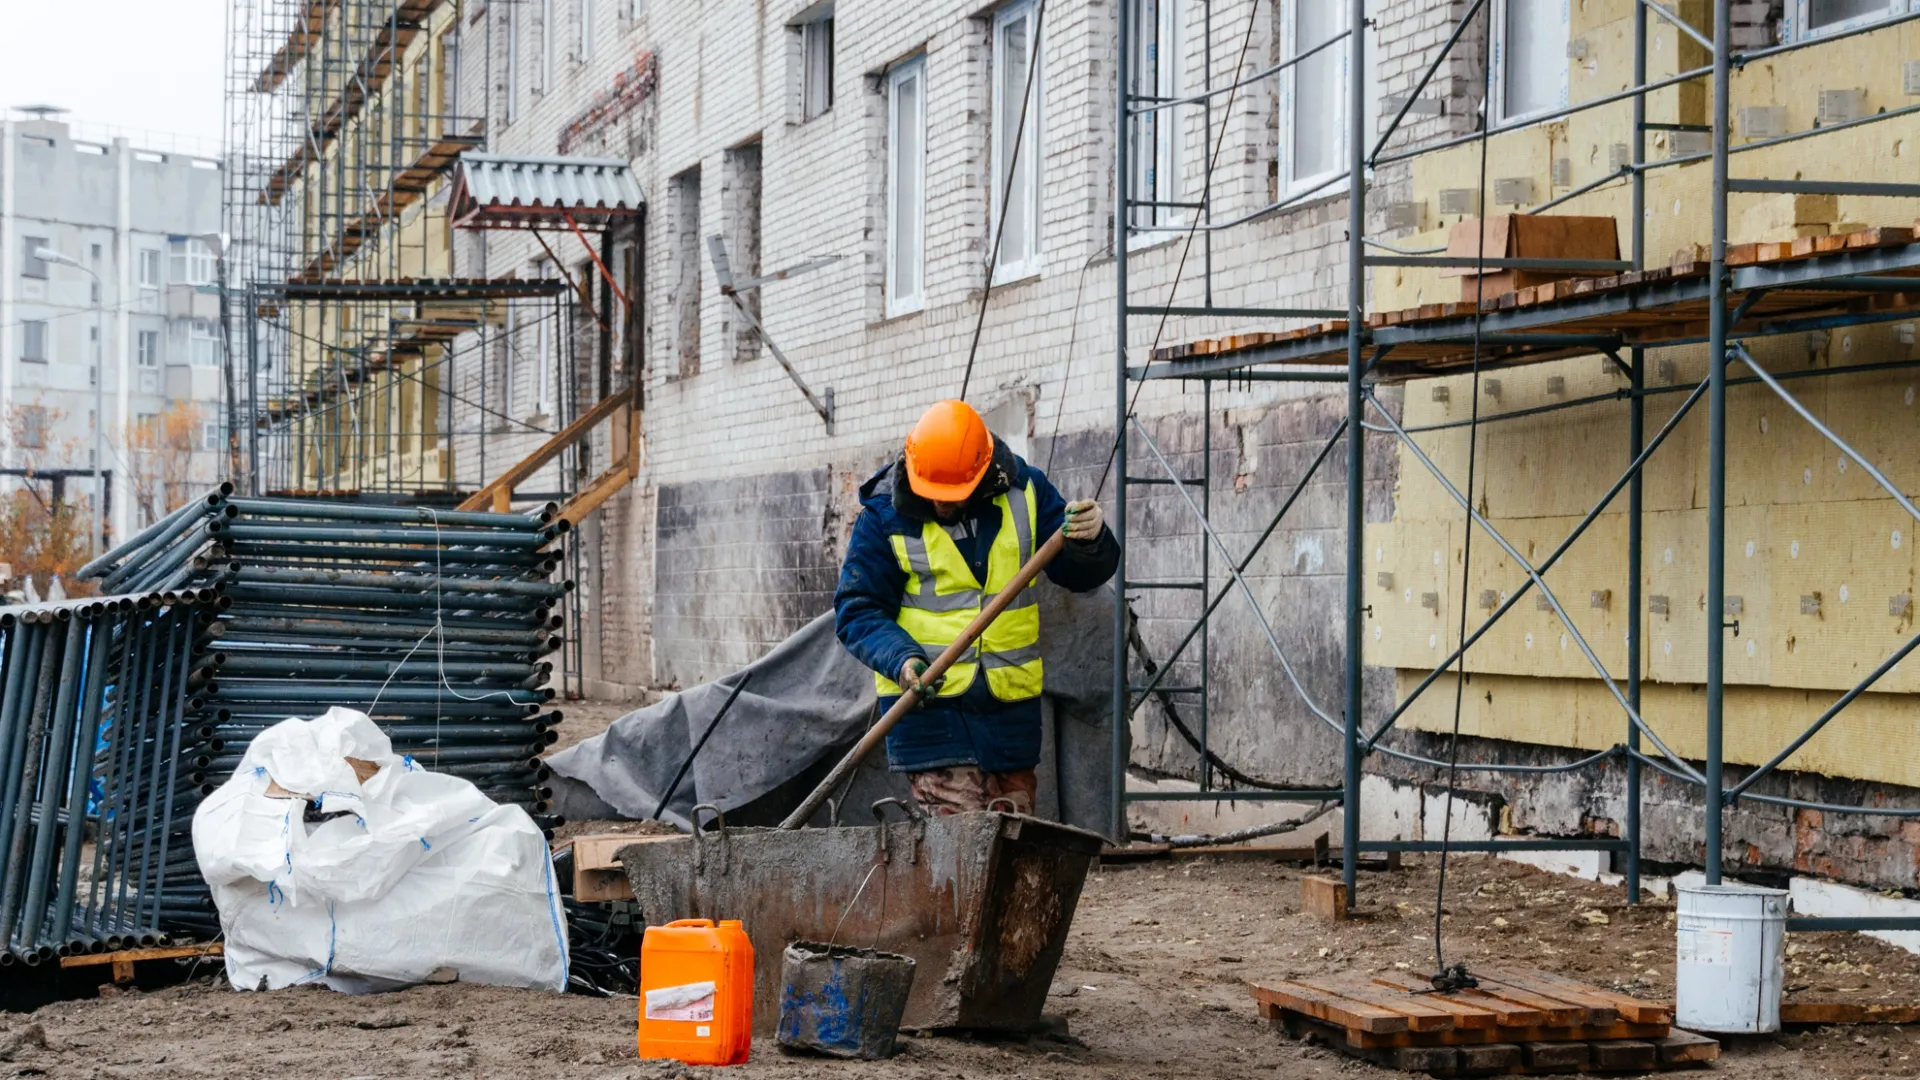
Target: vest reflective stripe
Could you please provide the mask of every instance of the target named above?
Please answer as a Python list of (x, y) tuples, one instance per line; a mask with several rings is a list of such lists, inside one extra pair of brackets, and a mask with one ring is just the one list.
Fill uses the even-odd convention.
[[(1003, 589), (1033, 552), (1036, 497), (1030, 485), (994, 499), (1001, 512), (1001, 526), (988, 553), (985, 587), (976, 580), (955, 539), (960, 527), (946, 528), (934, 522), (924, 523), (919, 534), (891, 537), (896, 559), (908, 576), (896, 621), (933, 656), (957, 639), (989, 599)], [(983, 669), (993, 696), (1009, 702), (1037, 697), (1043, 685), (1036, 592), (1029, 586), (986, 628), (973, 648), (948, 669), (939, 697), (962, 695)], [(876, 690), (883, 695), (899, 695), (903, 689), (887, 674), (876, 673)]]
[(902, 606), (933, 612), (974, 611), (981, 606), (978, 590), (969, 588), (945, 594), (938, 594), (925, 540), (918, 536), (895, 536), (896, 555), (908, 566), (909, 576), (907, 591), (902, 598)]

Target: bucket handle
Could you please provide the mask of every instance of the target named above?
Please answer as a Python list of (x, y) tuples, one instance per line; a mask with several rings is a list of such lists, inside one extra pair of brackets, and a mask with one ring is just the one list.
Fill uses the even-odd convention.
[(693, 850), (693, 866), (696, 876), (704, 871), (704, 849), (699, 821), (701, 810), (709, 811), (713, 816), (721, 843), (721, 856), (720, 873), (724, 875), (728, 872), (730, 861), (730, 839), (722, 812), (716, 805), (703, 803), (694, 806), (691, 815)]
[(927, 817), (917, 806), (897, 797), (887, 797), (875, 801), (870, 808), (878, 828), (879, 852), (880, 861), (885, 862), (891, 861), (888, 845), (888, 829), (884, 808), (891, 805), (899, 809), (911, 824), (912, 843), (908, 853), (908, 861), (910, 865), (917, 863), (917, 852), (925, 832)]

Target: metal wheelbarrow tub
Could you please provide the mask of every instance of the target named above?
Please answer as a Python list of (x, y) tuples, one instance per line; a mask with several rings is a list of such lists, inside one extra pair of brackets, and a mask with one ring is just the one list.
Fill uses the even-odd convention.
[(1088, 870), (1104, 842), (1096, 833), (1024, 816), (984, 812), (867, 826), (788, 830), (764, 828), (728, 829), (631, 845), (617, 852), (645, 919), (655, 925), (682, 918), (740, 919), (755, 950), (754, 1031), (770, 1035), (778, 1024), (783, 956), (790, 942), (805, 940), (874, 948), (913, 957), (917, 967), (902, 1026), (1019, 1032), (1037, 1027)]

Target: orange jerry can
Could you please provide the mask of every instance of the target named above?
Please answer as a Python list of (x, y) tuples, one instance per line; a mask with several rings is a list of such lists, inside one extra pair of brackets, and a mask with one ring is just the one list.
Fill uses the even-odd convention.
[(751, 1041), (754, 971), (754, 951), (740, 921), (689, 919), (646, 928), (642, 941), (638, 1049), (642, 1059), (674, 1059), (690, 1065), (733, 1065), (747, 1062)]

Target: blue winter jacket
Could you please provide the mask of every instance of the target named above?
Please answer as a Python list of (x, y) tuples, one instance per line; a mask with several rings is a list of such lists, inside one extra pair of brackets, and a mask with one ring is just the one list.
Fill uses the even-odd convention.
[[(868, 667), (894, 678), (911, 657), (932, 657), (895, 621), (908, 576), (898, 565), (889, 537), (919, 534), (923, 523), (934, 518), (931, 503), (910, 491), (901, 460), (871, 476), (859, 491), (863, 509), (855, 523), (835, 595), (836, 633), (843, 645)], [(887, 736), (888, 759), (894, 771), (915, 772), (956, 765), (975, 765), (990, 773), (1033, 768), (1039, 760), (1042, 739), (1040, 698), (1006, 703), (992, 696), (985, 679), (976, 679), (961, 696), (936, 699), (905, 717)], [(1019, 481), (1034, 485), (1038, 512), (1036, 544), (1053, 534), (1064, 522), (1065, 500), (1041, 471), (1027, 464), (996, 438), (993, 463), (962, 514), (969, 528), (956, 541), (977, 579), (985, 581), (987, 559), (1000, 525), (1000, 514), (991, 501)], [(1113, 575), (1118, 563), (1119, 545), (1110, 530), (1093, 541), (1069, 541), (1044, 572), (1056, 584), (1078, 593), (1095, 589)], [(879, 701), (883, 712), (898, 699), (889, 695)]]

